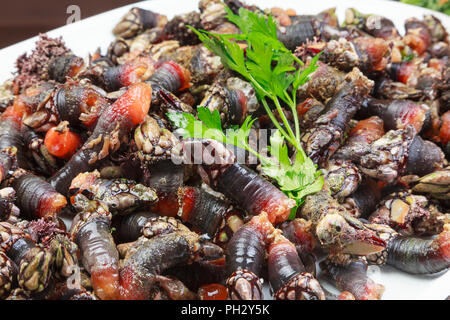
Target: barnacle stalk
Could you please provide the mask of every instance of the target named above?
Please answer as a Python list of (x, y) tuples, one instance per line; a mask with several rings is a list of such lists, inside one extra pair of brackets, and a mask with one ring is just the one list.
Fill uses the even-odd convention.
[(106, 206), (97, 200), (89, 200), (81, 194), (75, 196), (74, 203), (75, 208), (80, 212), (74, 219), (70, 232), (72, 240), (77, 244), (80, 249), (81, 255), (81, 260), (86, 270), (90, 273), (95, 294), (102, 299), (117, 299), (119, 296), (119, 267), (118, 269), (119, 256), (110, 231), (111, 215)]

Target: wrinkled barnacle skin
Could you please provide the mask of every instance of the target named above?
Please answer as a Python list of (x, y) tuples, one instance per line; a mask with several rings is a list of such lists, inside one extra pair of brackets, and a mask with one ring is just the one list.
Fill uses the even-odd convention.
[(90, 173), (81, 173), (73, 180), (69, 191), (73, 194), (81, 193), (85, 195), (91, 200), (95, 199), (100, 201), (105, 205), (106, 205), (111, 213), (127, 213), (140, 207), (150, 205), (158, 200), (156, 193), (153, 189), (137, 183), (131, 180), (123, 179), (113, 179), (115, 180), (100, 179), (100, 174), (97, 170)]
[(406, 236), (398, 236), (391, 239), (388, 244), (387, 249), (387, 264), (391, 265), (400, 270), (413, 274), (430, 274), (439, 272), (446, 270), (450, 267), (450, 256), (449, 252), (450, 242), (450, 225), (445, 225), (442, 232), (432, 239), (425, 239), (417, 237)]
[(280, 234), (275, 233), (269, 240), (270, 244), (267, 250), (268, 256), (268, 271), (270, 284), (275, 293), (274, 298), (280, 300), (324, 300), (325, 296), (323, 290), (318, 282), (313, 275), (307, 272), (295, 245), (286, 238)]
[(235, 300), (261, 300), (263, 296), (262, 288), (262, 284), (260, 278), (251, 271), (245, 269), (241, 269), (234, 272), (227, 280), (226, 284), (228, 288), (229, 294), (230, 299)]
[(429, 274), (436, 273), (449, 268), (450, 266), (449, 249), (449, 232), (450, 228), (448, 224), (442, 228), (442, 232), (432, 239), (427, 239), (411, 236), (404, 236), (399, 234), (386, 226), (381, 225), (377, 225), (378, 228), (382, 228), (385, 230), (378, 230), (387, 243), (386, 249), (376, 254), (367, 256), (367, 261), (371, 264), (375, 264), (381, 266), (387, 264), (392, 266), (400, 270), (413, 274)]
[(358, 168), (353, 163), (349, 161), (335, 160), (331, 160), (327, 163), (327, 167), (323, 170), (325, 171), (325, 176), (324, 176), (326, 183), (334, 197), (341, 201), (342, 200), (351, 194), (356, 190), (360, 183), (362, 178)]
[(14, 279), (15, 273), (15, 269), (13, 263), (4, 252), (0, 251), (0, 298), (4, 298), (7, 297), (10, 292), (13, 288)]
[(189, 229), (185, 226), (179, 220), (172, 217), (166, 217), (150, 217), (147, 221), (142, 230), (142, 234), (147, 238), (151, 238), (157, 236), (161, 234), (165, 234), (172, 233), (178, 231), (189, 231)]
[(79, 246), (82, 264), (91, 275), (92, 286), (96, 295), (102, 299), (118, 299), (119, 295), (119, 255), (115, 244), (111, 234), (111, 219), (112, 215), (109, 211), (107, 206), (98, 200), (90, 200), (81, 194), (77, 194), (74, 198), (73, 207), (79, 212), (73, 220), (70, 232), (71, 239)]
[(374, 84), (374, 82), (363, 75), (359, 69), (355, 68), (347, 74), (344, 81), (335, 95), (328, 102), (326, 106), (325, 111), (314, 123), (312, 127), (305, 131), (301, 139), (307, 154), (313, 161), (321, 166), (325, 165), (327, 161), (336, 151), (341, 145), (343, 141), (345, 131), (353, 117), (359, 108), (365, 95), (369, 93)]
[(368, 176), (390, 182), (394, 181), (398, 177), (406, 162), (408, 149), (413, 140), (416, 135), (416, 130), (412, 125), (408, 125), (404, 130), (392, 130), (388, 132), (381, 138), (373, 142), (368, 153), (362, 156), (359, 162), (359, 166), (362, 172)]
[(298, 275), (293, 278), (280, 290), (274, 295), (277, 300), (325, 300), (325, 295), (318, 281), (309, 273), (305, 272)]
[(11, 105), (14, 99), (13, 88), (13, 84), (11, 80), (7, 80), (2, 84), (0, 86), (0, 110), (3, 111), (7, 106)]
[(223, 5), (222, 1), (218, 0), (200, 0), (199, 3), (199, 8), (201, 12), (200, 17), (200, 22), (204, 30), (212, 30), (227, 22), (226, 16), (226, 12)]
[(301, 214), (305, 219), (313, 221), (313, 231), (322, 246), (339, 252), (343, 252), (363, 255), (380, 251), (384, 248), (385, 244), (383, 240), (379, 238), (377, 234), (357, 219), (351, 216), (349, 212), (325, 191), (308, 196), (301, 210)]
[(172, 132), (163, 125), (160, 119), (150, 116), (149, 115), (144, 122), (135, 129), (134, 136), (134, 141), (138, 150), (136, 154), (139, 159), (142, 163), (149, 164), (164, 160), (170, 159), (172, 157), (182, 157), (182, 145)]
[(0, 225), (0, 245), (2, 249), (15, 264), (18, 268), (18, 273), (17, 280), (20, 287), (28, 292), (42, 292), (49, 284), (50, 278), (52, 271), (52, 253), (35, 242), (31, 239), (31, 236), (18, 226), (15, 226), (3, 221)]
[(248, 113), (255, 112), (258, 108), (259, 105), (254, 90), (249, 83), (238, 78), (233, 77), (227, 79), (226, 83), (217, 82), (211, 86), (200, 104), (202, 106), (206, 107), (212, 112), (216, 110), (219, 112), (223, 125), (236, 124), (241, 124), (244, 120)]
[(410, 192), (400, 192), (392, 194), (385, 198), (378, 206), (377, 210), (369, 217), (369, 221), (373, 223), (389, 225), (390, 226), (403, 234), (413, 234), (413, 223), (416, 221), (424, 220), (428, 218), (430, 214), (426, 207), (428, 200), (423, 196), (413, 194)]
[(336, 259), (330, 257), (319, 264), (323, 270), (324, 270), (328, 277), (335, 281), (337, 287), (342, 291), (347, 291), (352, 293), (357, 300), (380, 300), (385, 290), (384, 286), (376, 283), (367, 276), (368, 265), (364, 258), (358, 257), (354, 258), (350, 258), (342, 264), (338, 261), (336, 264)]
[(15, 223), (19, 220), (20, 210), (17, 206), (14, 205), (15, 195), (16, 194), (13, 188), (8, 187), (6, 188), (0, 189), (0, 221), (6, 221), (11, 223)]
[(262, 266), (266, 253), (266, 247), (269, 243), (268, 239), (273, 237), (281, 232), (275, 229), (268, 219), (268, 215), (264, 212), (259, 215), (254, 217), (247, 223), (235, 232), (229, 242), (226, 248), (226, 269), (228, 276), (226, 284), (228, 289), (228, 295), (230, 299), (237, 300), (259, 300), (263, 299), (261, 278)]
[(128, 39), (133, 37), (147, 29), (158, 26), (164, 26), (167, 21), (167, 17), (151, 11), (135, 7), (128, 12), (114, 28), (113, 33), (116, 37), (120, 37)]
[(46, 73), (50, 79), (54, 80), (58, 82), (63, 83), (66, 81), (66, 77), (75, 77), (78, 73), (83, 67), (85, 63), (83, 58), (77, 56), (71, 53), (68, 53), (61, 56), (52, 57), (49, 62), (47, 68)]
[(196, 233), (189, 231), (177, 230), (177, 231), (159, 235), (148, 239), (144, 237), (139, 238), (135, 243), (134, 248), (130, 249), (124, 261), (122, 269), (120, 273), (121, 281), (121, 299), (149, 299), (150, 292), (154, 285), (158, 275), (167, 269), (178, 265), (182, 265), (196, 261), (202, 261), (215, 260), (221, 258), (223, 253), (220, 247), (208, 242), (202, 240)]
[(3, 221), (0, 225), (0, 244), (1, 248), (16, 265), (18, 269), (18, 273), (17, 280), (20, 287), (28, 292), (42, 292), (49, 284), (51, 274), (52, 258), (52, 254), (47, 250), (32, 240), (30, 235), (24, 231), (21, 227), (12, 225)]
[(21, 262), (19, 268), (18, 282), (20, 287), (30, 292), (40, 292), (44, 290), (47, 286), (49, 282), (51, 273), (51, 267), (52, 257), (51, 253), (40, 247), (35, 247), (28, 251), (28, 252)]
[[(380, 298), (383, 289), (368, 278), (367, 264), (388, 265), (413, 274), (437, 273), (450, 268), (450, 185), (448, 111), (450, 38), (441, 21), (430, 15), (405, 21), (406, 36), (400, 35), (392, 22), (384, 17), (348, 9), (345, 23), (340, 25), (334, 7), (314, 16), (276, 7), (262, 10), (238, 0), (199, 0), (199, 11), (173, 12), (170, 21), (161, 14), (134, 7), (113, 28), (114, 39), (104, 56), (99, 49), (86, 59), (76, 56), (57, 41), (38, 42), (34, 51), (18, 58), (15, 79), (0, 86), (0, 299), (153, 299), (170, 300), (203, 298), (305, 300), (333, 299), (315, 278), (317, 268), (328, 276), (342, 293), (336, 300)], [(263, 172), (264, 166), (247, 160), (250, 151), (206, 138), (178, 138), (177, 125), (167, 113), (185, 113), (208, 123), (195, 108), (200, 105), (219, 116), (223, 129), (239, 127), (248, 115), (255, 119), (256, 136), (265, 144), (264, 130), (280, 125), (290, 135), (295, 131), (295, 137), (326, 182), (321, 191), (303, 197), (302, 188), (293, 190), (281, 172)], [(251, 77), (241, 76), (227, 61), (240, 51), (246, 63), (252, 38), (244, 39), (237, 16), (228, 16), (226, 5), (255, 31), (251, 24), (272, 16), (267, 25), (282, 46), (272, 46), (302, 59), (293, 61), (275, 52), (270, 67), (287, 75), (268, 84), (250, 68)], [(79, 135), (75, 155), (56, 156), (60, 141), (43, 138), (49, 130)], [(264, 90), (274, 117), (259, 106), (257, 82)], [(219, 56), (220, 39), (231, 39), (235, 52)], [(300, 88), (291, 88), (295, 69), (303, 70)], [(296, 146), (285, 140), (288, 158), (294, 159)], [(211, 37), (210, 45), (188, 25)], [(319, 58), (317, 69), (310, 65), (314, 55)], [(59, 193), (59, 199), (52, 197), (50, 186)], [(69, 233), (64, 225), (73, 223)], [(268, 150), (261, 144), (261, 155)]]
[(52, 253), (53, 261), (52, 263), (55, 270), (55, 275), (65, 278), (69, 277), (73, 272), (74, 268), (78, 263), (78, 246), (73, 242), (69, 239), (67, 235), (58, 234), (48, 243), (48, 247), (50, 252)]
[(193, 11), (188, 13), (176, 16), (168, 22), (164, 27), (164, 33), (168, 39), (172, 40), (174, 39), (179, 41), (181, 45), (194, 45), (199, 43), (201, 41), (195, 35), (193, 31), (187, 28), (188, 24), (189, 25), (197, 29), (201, 28), (200, 15), (197, 11)]

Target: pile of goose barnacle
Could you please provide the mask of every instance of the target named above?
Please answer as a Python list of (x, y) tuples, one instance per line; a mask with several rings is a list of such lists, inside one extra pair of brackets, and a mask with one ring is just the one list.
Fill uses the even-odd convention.
[[(273, 8), (265, 10), (233, 0), (213, 0), (199, 0), (199, 10), (169, 18), (164, 15), (133, 7), (112, 30), (115, 38), (104, 55), (98, 50), (85, 59), (75, 55), (61, 40), (41, 35), (34, 50), (17, 58), (17, 72), (0, 89), (0, 299), (264, 299), (262, 280), (270, 285), (274, 299), (380, 299), (385, 289), (367, 276), (368, 265), (389, 265), (410, 274), (428, 274), (442, 272), (450, 267), (450, 169), (448, 162), (450, 151), (450, 38), (442, 23), (432, 15), (405, 21), (406, 34), (401, 35), (390, 19), (349, 9), (340, 24), (332, 8), (312, 16), (299, 15), (292, 9)], [(296, 108), (266, 104), (275, 116), (269, 118), (261, 97), (251, 81), (226, 66), (210, 47), (205, 46), (195, 30), (204, 30), (219, 35), (245, 33), (228, 12), (262, 18), (272, 16), (276, 23), (277, 37), (293, 60), (311, 65), (315, 55), (321, 52), (317, 67), (295, 93)], [(256, 133), (269, 129), (290, 130), (299, 122), (298, 144), (284, 143), (290, 155), (301, 148), (322, 174), (324, 185), (298, 202), (258, 163), (237, 162), (234, 148), (213, 139), (180, 137), (169, 113), (176, 113), (194, 121), (200, 118), (199, 105), (209, 110), (223, 128), (238, 127), (251, 115)], [(225, 162), (215, 163), (173, 161), (184, 158), (190, 146), (210, 150)], [(341, 294), (337, 296), (322, 288), (323, 280), (335, 285)], [(241, 38), (235, 40), (237, 50), (246, 48)]]

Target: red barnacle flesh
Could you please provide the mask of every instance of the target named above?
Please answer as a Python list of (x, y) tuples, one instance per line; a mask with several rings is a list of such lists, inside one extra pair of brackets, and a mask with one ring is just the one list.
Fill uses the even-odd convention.
[(54, 127), (47, 131), (44, 141), (45, 146), (46, 146), (49, 153), (56, 157), (64, 159), (69, 159), (76, 151), (80, 147), (82, 142), (80, 136), (76, 133), (72, 131), (67, 127), (62, 128), (58, 127)]
[(204, 285), (199, 288), (198, 295), (201, 301), (202, 300), (227, 300), (228, 294), (228, 292), (227, 287), (217, 283), (214, 283), (210, 284)]

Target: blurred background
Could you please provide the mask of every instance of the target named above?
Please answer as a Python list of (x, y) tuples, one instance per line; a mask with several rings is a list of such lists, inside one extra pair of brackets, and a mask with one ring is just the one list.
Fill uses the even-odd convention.
[[(68, 8), (74, 5), (80, 8), (81, 19), (109, 10), (132, 3), (138, 2), (140, 0), (39, 0), (39, 2), (33, 1), (33, 5), (30, 6), (30, 0), (16, 0), (10, 1), (2, 0), (2, 10), (0, 10), (0, 48), (2, 48), (36, 35), (41, 32), (45, 32), (56, 28), (65, 25), (68, 19), (74, 12), (67, 13)], [(450, 0), (399, 0), (402, 2), (417, 5), (450, 14)], [(372, 1), (370, 0), (360, 0), (363, 1)], [(251, 0), (246, 1), (251, 2)]]

